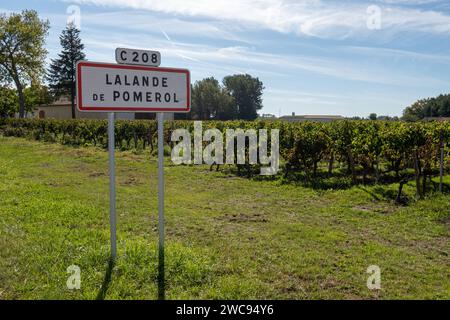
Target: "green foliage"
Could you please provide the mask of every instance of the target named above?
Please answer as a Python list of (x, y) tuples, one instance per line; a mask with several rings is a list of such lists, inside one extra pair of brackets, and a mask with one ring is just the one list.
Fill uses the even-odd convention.
[[(23, 89), (23, 92), (25, 104), (25, 111), (33, 111), (37, 106), (42, 105), (48, 104), (52, 101), (52, 97), (49, 92), (47, 87), (39, 84), (32, 83), (31, 86), (28, 86)], [(18, 103), (17, 90), (13, 89), (9, 87), (0, 87), (0, 118), (5, 117), (12, 117), (18, 110)]]
[(3, 118), (12, 116), (17, 110), (17, 95), (15, 90), (11, 88), (7, 87), (0, 86), (0, 118)]
[(331, 143), (331, 139), (327, 134), (325, 124), (306, 123), (301, 126), (295, 126), (291, 129), (294, 131), (293, 137), (295, 142), (288, 152), (286, 158), (288, 168), (300, 168), (302, 165), (308, 176), (312, 173), (315, 176), (317, 172), (317, 166), (329, 149)]
[(24, 10), (21, 14), (13, 13), (8, 16), (5, 14), (0, 14), (0, 72), (5, 80), (9, 83), (14, 83), (17, 89), (19, 106), (19, 114), (22, 119), (25, 112), (25, 99), (23, 91), (26, 84), (30, 82), (38, 84), (44, 72), (44, 63), (47, 52), (44, 46), (49, 27), (48, 21), (40, 20), (36, 11), (32, 10)]
[(38, 106), (43, 105), (49, 104), (52, 100), (52, 96), (49, 91), (47, 87), (39, 84), (32, 83), (31, 86), (25, 88), (24, 90), (25, 102), (26, 110), (31, 111)]
[(380, 133), (383, 127), (378, 123), (366, 122), (365, 125), (361, 125), (357, 126), (354, 130), (354, 136), (351, 143), (351, 148), (354, 155), (354, 159), (356, 163), (361, 165), (364, 171), (364, 179), (369, 171), (374, 169), (377, 164), (378, 166), (378, 160), (381, 154), (383, 143)]
[(262, 93), (264, 89), (263, 83), (257, 78), (246, 74), (244, 75), (238, 75), (228, 76), (223, 79), (223, 86), (213, 77), (204, 79), (195, 83), (192, 87), (192, 109), (190, 114), (177, 116), (178, 119), (213, 120), (231, 120), (235, 119), (250, 120), (255, 120), (258, 116), (257, 111), (262, 108)]
[(262, 109), (262, 95), (264, 88), (263, 83), (257, 78), (255, 78), (248, 74), (234, 75), (225, 77), (223, 81), (225, 86), (234, 98), (237, 109), (237, 118), (245, 120), (255, 120), (258, 116), (257, 111)]
[(219, 83), (215, 78), (211, 77), (196, 82), (192, 88), (192, 109), (189, 115), (191, 119), (206, 120), (228, 120), (235, 119), (237, 115), (237, 109), (233, 97), (229, 94), (225, 88), (221, 87)]
[(80, 32), (73, 23), (67, 25), (66, 29), (62, 33), (60, 37), (60, 43), (62, 47), (62, 52), (59, 54), (57, 59), (52, 60), (48, 73), (47, 80), (49, 81), (53, 94), (57, 97), (64, 95), (69, 95), (71, 99), (72, 114), (72, 118), (75, 118), (75, 103), (74, 101), (75, 97), (76, 65), (78, 61), (85, 59), (85, 55), (83, 52), (84, 46), (81, 42), (80, 36)]
[[(278, 121), (264, 122), (235, 121), (203, 121), (203, 129), (216, 128), (223, 132), (227, 129), (256, 129), (280, 129), (280, 154), (283, 161), (284, 177), (295, 176), (299, 173), (304, 173), (309, 178), (315, 178), (320, 170), (320, 163), (328, 161), (328, 174), (332, 174), (336, 167), (341, 171), (341, 164), (347, 164), (345, 175), (351, 175), (353, 183), (373, 181), (392, 180), (391, 173), (394, 173), (394, 182), (410, 177), (414, 169), (414, 154), (417, 153), (420, 174), (425, 180), (438, 172), (440, 148), (441, 140), (448, 145), (450, 138), (450, 124), (446, 122), (414, 123), (390, 121), (340, 121), (326, 124), (313, 122), (291, 123)], [(3, 119), (0, 123), (0, 131), (7, 135), (30, 136), (38, 140), (53, 141), (78, 146), (91, 145), (107, 148), (107, 122), (103, 120), (66, 120), (44, 119)], [(149, 146), (152, 152), (156, 144), (157, 132), (156, 121), (140, 120), (116, 121), (115, 135), (117, 147), (121, 150), (140, 149), (144, 150)], [(172, 148), (171, 135), (174, 129), (185, 128), (192, 133), (194, 127), (193, 121), (165, 121), (165, 144)], [(252, 175), (252, 166), (247, 166), (247, 174)], [(242, 166), (237, 166), (239, 173)]]
[(407, 121), (414, 121), (428, 117), (450, 117), (450, 93), (445, 95), (440, 95), (435, 98), (429, 98), (420, 100), (405, 109), (403, 113), (403, 119)]

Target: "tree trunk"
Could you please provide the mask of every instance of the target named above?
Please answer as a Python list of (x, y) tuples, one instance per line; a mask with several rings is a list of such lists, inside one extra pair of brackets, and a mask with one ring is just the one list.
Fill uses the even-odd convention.
[(399, 187), (396, 199), (396, 203), (400, 204), (401, 202), (401, 198), (402, 192), (404, 185), (408, 182), (407, 178), (403, 179), (399, 182)]
[(367, 181), (367, 173), (368, 171), (367, 166), (363, 166), (363, 185), (366, 185)]
[(15, 77), (14, 76), (14, 80), (17, 90), (18, 94), (19, 106), (19, 116), (20, 118), (24, 118), (25, 114), (25, 99), (23, 91), (23, 87), (19, 79)]
[(356, 179), (355, 166), (353, 157), (351, 147), (349, 146), (347, 146), (347, 150), (349, 165), (351, 171), (352, 177), (353, 184), (354, 183), (356, 183)]
[(331, 153), (330, 156), (328, 170), (328, 174), (331, 175), (332, 175), (334, 162), (334, 153)]
[(148, 136), (148, 143), (150, 147), (150, 153), (152, 153), (154, 149), (153, 140), (151, 133), (149, 133)]
[(427, 190), (427, 185), (426, 187), (427, 182), (427, 178), (428, 170), (424, 169), (423, 171), (422, 180), (422, 193), (425, 194), (426, 194)]
[(378, 185), (380, 177), (379, 168), (379, 161), (377, 156), (375, 166), (375, 176), (376, 182)]
[(422, 193), (421, 194), (420, 178), (420, 174), (419, 161), (418, 157), (417, 150), (414, 150), (413, 154), (414, 160), (415, 179), (416, 183), (416, 192), (418, 197), (421, 197)]
[[(24, 118), (25, 114), (25, 98), (23, 92), (23, 86), (18, 75), (18, 72), (16, 66), (13, 61), (11, 68), (12, 69), (6, 68), (11, 77), (15, 83), (18, 94), (19, 106), (19, 116), (20, 118)], [(12, 55), (10, 58), (12, 59)]]
[(401, 160), (402, 162), (401, 158), (396, 161), (395, 161), (394, 165), (395, 175), (397, 181), (400, 180), (400, 175), (399, 175), (401, 163)]
[(25, 100), (23, 92), (23, 89), (21, 85), (20, 84), (17, 86), (19, 101), (19, 116), (20, 118), (24, 118), (25, 114)]
[(138, 137), (136, 132), (133, 133), (134, 139), (134, 146), (136, 150), (138, 147)]
[(290, 171), (290, 164), (288, 163), (285, 164), (284, 178), (287, 179)]

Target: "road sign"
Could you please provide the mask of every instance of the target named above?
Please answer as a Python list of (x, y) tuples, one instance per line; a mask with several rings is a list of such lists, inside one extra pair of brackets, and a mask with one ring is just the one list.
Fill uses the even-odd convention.
[(125, 65), (82, 61), (77, 64), (77, 106), (80, 111), (109, 112), (190, 112), (190, 70), (181, 69)]
[[(115, 112), (158, 112), (157, 118), (158, 122), (158, 227), (159, 231), (158, 258), (158, 295), (160, 299), (165, 299), (164, 227), (164, 112), (190, 112), (191, 94), (190, 73), (187, 69), (159, 68), (160, 60), (159, 52), (118, 48), (116, 52), (116, 61), (120, 64), (112, 64), (82, 61), (78, 62), (76, 79), (77, 83), (77, 106), (80, 111), (108, 112), (108, 140), (110, 184), (110, 226), (111, 258), (114, 262), (117, 256), (116, 235), (116, 201), (115, 178), (115, 147), (114, 132)], [(154, 66), (143, 66), (136, 64), (149, 64), (154, 64)]]
[(156, 66), (156, 67), (160, 66), (161, 62), (161, 56), (160, 52), (156, 51), (143, 50), (135, 49), (121, 48), (117, 48), (115, 52), (116, 62), (120, 64), (137, 65)]

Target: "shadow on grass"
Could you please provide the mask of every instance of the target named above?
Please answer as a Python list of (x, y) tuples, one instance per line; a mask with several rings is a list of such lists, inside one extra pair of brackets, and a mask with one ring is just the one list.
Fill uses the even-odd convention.
[[(394, 188), (390, 188), (385, 185), (380, 185), (368, 186), (358, 185), (357, 188), (365, 192), (371, 196), (378, 201), (382, 200), (395, 201), (397, 204), (406, 206), (416, 197), (414, 193), (409, 192), (409, 194), (403, 190), (398, 199), (398, 187)], [(446, 183), (442, 183), (442, 193), (439, 189), (439, 183), (432, 181), (426, 184), (427, 191), (424, 197), (427, 197), (439, 194), (442, 194), (446, 195), (450, 194), (450, 185)], [(413, 185), (416, 182), (410, 181)]]
[(385, 200), (394, 202), (398, 205), (406, 206), (410, 203), (411, 199), (410, 200), (410, 195), (406, 194), (403, 192), (401, 193), (399, 198), (397, 198), (398, 194), (398, 190), (388, 189), (384, 186), (378, 185), (371, 187), (370, 188), (366, 186), (359, 185), (356, 187), (360, 190), (365, 192), (372, 197), (375, 201), (381, 201)]
[[(347, 190), (355, 186), (371, 195), (377, 200), (385, 199), (390, 200), (397, 200), (398, 191), (388, 187), (399, 182), (399, 181), (406, 178), (409, 182), (414, 180), (414, 172), (403, 172), (401, 176), (396, 176), (394, 172), (381, 172), (378, 181), (373, 174), (369, 174), (364, 177), (364, 173), (360, 168), (355, 170), (355, 178), (353, 179), (346, 169), (335, 169), (331, 174), (326, 171), (320, 170), (314, 175), (308, 174), (301, 170), (297, 171), (292, 171), (287, 174), (282, 173), (282, 169), (277, 175), (269, 176), (264, 176), (259, 174), (259, 167), (255, 166), (251, 167), (241, 166), (241, 168), (234, 166), (229, 167), (223, 167), (221, 171), (225, 174), (243, 178), (247, 178), (256, 181), (278, 181), (282, 184), (287, 184), (305, 187), (320, 191), (329, 190)], [(427, 193), (435, 193), (439, 191), (439, 182), (431, 181), (426, 183)], [(402, 193), (400, 200), (400, 204), (407, 204), (409, 201), (408, 197)], [(450, 192), (449, 185), (443, 182), (442, 193), (446, 194)], [(439, 176), (436, 169), (432, 174), (433, 179)]]
[(97, 295), (96, 300), (104, 300), (111, 281), (111, 277), (113, 268), (114, 268), (115, 262), (111, 257), (108, 262), (108, 266), (107, 267), (102, 285)]
[(165, 300), (165, 256), (164, 249), (161, 245), (159, 248), (158, 270), (158, 299), (161, 300)]

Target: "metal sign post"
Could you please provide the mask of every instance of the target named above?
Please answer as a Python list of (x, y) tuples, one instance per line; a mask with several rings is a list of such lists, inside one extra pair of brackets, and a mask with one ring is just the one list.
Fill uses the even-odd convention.
[(114, 262), (117, 256), (116, 241), (116, 203), (115, 180), (115, 130), (114, 126), (115, 118), (115, 114), (111, 111), (108, 115), (108, 139), (109, 161), (109, 174), (110, 178), (109, 182), (110, 192), (109, 196), (110, 206), (109, 210), (110, 218), (110, 232), (111, 254), (111, 258)]
[(157, 113), (158, 129), (158, 220), (159, 238), (158, 251), (159, 255), (158, 264), (158, 293), (159, 299), (165, 299), (165, 283), (164, 260), (164, 192), (164, 113)]

